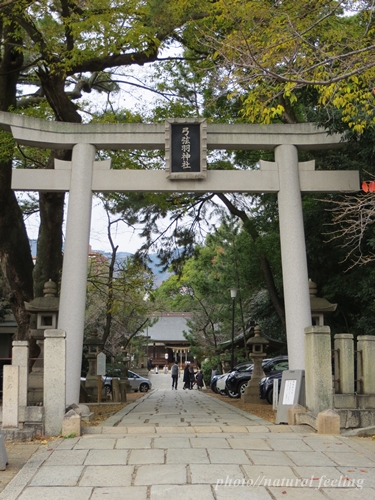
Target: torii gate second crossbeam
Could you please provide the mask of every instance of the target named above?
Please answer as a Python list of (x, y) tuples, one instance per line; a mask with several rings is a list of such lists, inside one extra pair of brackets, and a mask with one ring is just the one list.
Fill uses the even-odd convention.
[(301, 191), (318, 192), (350, 192), (359, 190), (359, 175), (357, 171), (315, 171), (315, 162), (298, 163), (298, 149), (316, 150), (340, 147), (341, 137), (337, 135), (330, 136), (324, 131), (316, 129), (313, 124), (284, 125), (237, 125), (207, 124), (207, 149), (230, 149), (274, 149), (275, 162), (260, 162), (260, 171), (208, 171), (205, 179), (179, 180), (169, 179), (164, 171), (110, 170), (110, 162), (94, 162), (96, 149), (163, 149), (165, 145), (165, 126), (138, 124), (85, 125), (45, 121), (1, 112), (0, 127), (11, 131), (16, 141), (30, 146), (54, 149), (72, 149), (72, 162), (55, 161), (55, 170), (13, 170), (12, 189), (27, 191), (70, 191), (62, 278), (60, 295), (59, 328), (66, 332), (67, 354), (66, 404), (78, 403), (83, 340), (89, 235), (90, 231), (92, 192), (130, 191), (175, 192), (274, 192), (278, 194), (283, 280), (289, 361), (291, 369), (304, 369), (304, 328), (311, 325), (311, 317), (306, 254), (302, 212)]

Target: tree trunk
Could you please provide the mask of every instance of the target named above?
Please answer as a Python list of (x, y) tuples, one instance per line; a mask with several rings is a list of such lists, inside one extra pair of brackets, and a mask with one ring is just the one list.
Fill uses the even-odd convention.
[[(24, 302), (33, 299), (32, 273), (33, 265), (29, 243), (21, 211), (14, 193), (11, 188), (12, 159), (3, 159), (0, 163), (0, 259), (2, 271), (9, 291), (9, 298), (12, 310), (18, 324), (18, 328), (15, 338), (20, 341), (27, 338), (29, 319), (24, 307)], [(1, 40), (3, 48), (0, 54), (0, 111), (7, 111), (16, 104), (16, 87), (23, 60), (22, 53), (15, 49), (21, 40), (9, 35), (13, 31), (13, 26), (1, 27)]]

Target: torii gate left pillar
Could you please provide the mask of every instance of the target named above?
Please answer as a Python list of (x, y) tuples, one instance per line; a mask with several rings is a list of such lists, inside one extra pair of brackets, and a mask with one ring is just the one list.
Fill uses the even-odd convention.
[(96, 149), (92, 144), (78, 144), (73, 147), (72, 153), (70, 191), (68, 206), (64, 254), (61, 285), (58, 327), (66, 332), (66, 350), (67, 354), (66, 365), (66, 404), (79, 403), (79, 385), (77, 395), (77, 380), (80, 381), (84, 331), (87, 278), (89, 240), (90, 236), (92, 195), (91, 187), (94, 161)]
[(255, 125), (232, 125), (212, 124), (207, 127), (207, 148), (212, 149), (275, 149), (275, 162), (261, 162), (261, 169), (253, 171), (208, 171), (206, 179), (175, 181), (168, 179), (164, 171), (120, 170), (109, 170), (108, 162), (94, 162), (95, 149), (162, 149), (164, 145), (164, 125), (127, 124), (107, 125), (82, 125), (43, 121), (0, 112), (0, 126), (12, 132), (15, 139), (21, 144), (56, 149), (73, 149), (72, 162), (55, 162), (55, 170), (17, 170), (13, 172), (12, 187), (17, 190), (56, 191), (70, 191), (60, 301), (59, 328), (66, 331), (67, 346), (66, 385), (66, 404), (78, 403), (83, 340), (88, 253), (92, 191), (105, 192), (143, 192), (250, 192), (255, 193), (274, 192), (278, 194), (284, 290), (290, 369), (304, 369), (304, 328), (311, 325), (311, 317), (302, 213), (301, 191), (319, 192), (354, 191), (359, 190), (359, 175), (357, 171), (314, 171), (314, 162), (298, 163), (298, 149), (318, 149), (338, 147), (341, 140), (341, 136), (327, 136), (326, 132), (317, 130), (313, 124), (259, 126)]

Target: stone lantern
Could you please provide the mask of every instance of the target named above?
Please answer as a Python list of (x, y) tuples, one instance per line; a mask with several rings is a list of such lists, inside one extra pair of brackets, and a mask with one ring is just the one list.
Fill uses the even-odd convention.
[(262, 362), (265, 356), (266, 356), (265, 349), (268, 344), (268, 340), (260, 336), (261, 331), (258, 325), (254, 329), (254, 337), (248, 339), (247, 344), (249, 346), (250, 356), (253, 359), (254, 363), (251, 379), (248, 384), (242, 397), (243, 403), (265, 403), (265, 401), (260, 399), (259, 390), (259, 385), (260, 381), (265, 375), (262, 368)]
[(331, 304), (327, 299), (323, 298), (317, 297), (317, 286), (310, 278), (309, 283), (309, 289), (311, 309), (312, 323), (313, 326), (324, 326), (324, 316), (325, 314), (334, 312), (337, 308), (337, 304)]
[(130, 357), (129, 357), (127, 352), (124, 351), (122, 346), (121, 355), (121, 368), (120, 387), (121, 401), (123, 402), (127, 401), (127, 397), (126, 394), (131, 392), (131, 387), (128, 378), (128, 372), (130, 365)]
[(57, 296), (57, 285), (51, 280), (45, 283), (43, 291), (44, 296), (35, 298), (30, 302), (25, 302), (25, 310), (31, 315), (30, 324), (30, 337), (35, 339), (37, 344), (40, 349), (40, 352), (32, 367), (29, 377), (28, 394), (28, 401), (30, 405), (43, 403), (43, 369), (44, 347), (44, 331), (47, 329), (56, 329), (57, 325), (59, 304), (59, 299)]
[(99, 338), (98, 332), (96, 327), (93, 327), (89, 333), (87, 339), (83, 343), (84, 346), (87, 346), (87, 352), (84, 357), (88, 360), (88, 371), (86, 377), (85, 388), (88, 395), (91, 399), (96, 399), (98, 395), (98, 387), (97, 364), (97, 355), (102, 351), (103, 344)]

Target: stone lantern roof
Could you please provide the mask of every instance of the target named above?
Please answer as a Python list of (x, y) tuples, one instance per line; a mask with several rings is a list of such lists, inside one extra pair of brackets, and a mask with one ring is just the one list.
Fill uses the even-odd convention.
[(261, 330), (258, 324), (254, 329), (254, 336), (248, 339), (246, 343), (250, 347), (252, 351), (251, 355), (252, 354), (259, 352), (263, 352), (263, 351), (269, 343), (269, 341), (263, 337), (260, 336)]
[(337, 309), (337, 304), (330, 303), (327, 299), (318, 297), (316, 296), (317, 292), (317, 285), (311, 280), (309, 280), (309, 291), (310, 295), (311, 313), (319, 313), (323, 314), (333, 312)]
[(57, 312), (59, 308), (59, 298), (56, 296), (57, 290), (56, 282), (55, 284), (52, 280), (45, 283), (43, 291), (44, 295), (43, 297), (38, 297), (29, 302), (24, 302), (26, 311), (27, 311), (31, 314), (35, 314), (39, 312)]

